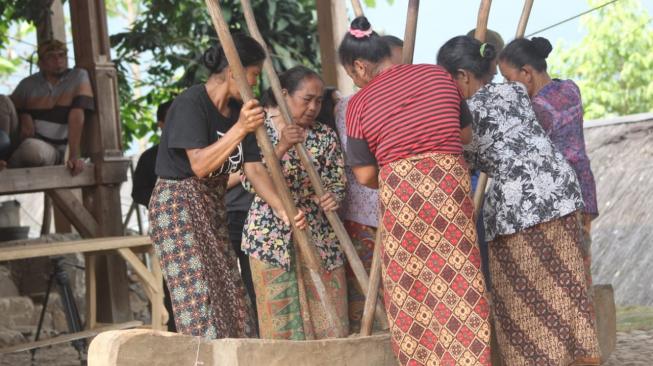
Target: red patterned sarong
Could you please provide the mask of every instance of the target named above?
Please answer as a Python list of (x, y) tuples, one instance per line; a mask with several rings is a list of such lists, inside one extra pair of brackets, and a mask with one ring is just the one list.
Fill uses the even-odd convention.
[(485, 285), (480, 269), (480, 253), (476, 241), (475, 225), (472, 219), (473, 207), (470, 197), (470, 178), (462, 156), (443, 154), (430, 154), (397, 161), (382, 167), (379, 180), (382, 214), (384, 299), (391, 330), (393, 350), (401, 365), (490, 365), (490, 341), (489, 308), (485, 293)]

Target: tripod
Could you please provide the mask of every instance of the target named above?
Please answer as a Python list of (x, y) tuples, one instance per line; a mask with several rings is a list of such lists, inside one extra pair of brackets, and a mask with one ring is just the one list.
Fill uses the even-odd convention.
[[(70, 284), (68, 275), (63, 267), (65, 265), (69, 265), (79, 269), (84, 269), (83, 267), (68, 263), (65, 263), (63, 257), (52, 257), (51, 260), (53, 266), (53, 270), (49, 278), (47, 289), (45, 295), (43, 306), (40, 316), (34, 341), (38, 341), (40, 336), (49, 298), (52, 288), (53, 283), (56, 282), (59, 292), (64, 310), (69, 332), (73, 333), (82, 331), (83, 329), (79, 313)], [(71, 342), (73, 346), (77, 351), (79, 356), (81, 366), (86, 366), (86, 339), (79, 339)], [(34, 364), (35, 358), (36, 348), (31, 351), (31, 360)]]

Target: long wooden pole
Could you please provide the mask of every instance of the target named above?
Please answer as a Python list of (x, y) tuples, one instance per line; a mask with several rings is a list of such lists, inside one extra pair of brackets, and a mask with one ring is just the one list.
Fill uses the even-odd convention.
[[(359, 0), (353, 0), (351, 1), (354, 12), (354, 13), (356, 17), (363, 16), (364, 14), (361, 4)], [(333, 1), (337, 1), (339, 0), (335, 0)]]
[[(474, 37), (484, 43), (486, 37), (489, 14), (491, 6), (491, 0), (482, 0), (479, 11), (477, 21)], [(488, 177), (486, 173), (481, 172), (477, 184), (476, 190), (473, 197), (475, 212), (474, 218), (477, 218), (479, 210), (481, 206), (486, 186), (488, 181)]]
[[(279, 79), (267, 50), (267, 46), (258, 28), (250, 1), (248, 0), (241, 0), (242, 7), (250, 34), (255, 39), (263, 46), (266, 51), (266, 57), (263, 67), (269, 81), (283, 119), (285, 124), (292, 124), (294, 123), (282, 92), (282, 88)], [(330, 211), (325, 214), (339, 241), (341, 248), (345, 254), (361, 289), (367, 289), (369, 285), (369, 277), (361, 260), (343, 224), (338, 215), (335, 211)], [(322, 184), (320, 176), (315, 167), (312, 158), (302, 143), (297, 143), (294, 146), (302, 165), (307, 172), (311, 183), (317, 195), (321, 197), (327, 193)], [(382, 306), (378, 306), (377, 311), (377, 316), (383, 323), (386, 318), (385, 312)]]
[[(370, 284), (367, 291), (362, 320), (361, 321), (361, 327), (360, 336), (367, 336), (371, 334), (373, 327), (372, 309), (377, 305), (378, 294), (381, 281), (382, 266), (383, 226), (382, 220), (379, 220), (370, 274)], [(404, 38), (404, 44), (402, 52), (402, 62), (406, 64), (411, 64), (413, 60), (416, 36), (417, 24), (419, 9), (419, 0), (410, 0), (408, 4), (407, 17)]]
[[(257, 141), (266, 161), (266, 164), (282, 201), (284, 208), (293, 227), (293, 232), (305, 258), (308, 267), (314, 270), (321, 270), (321, 262), (314, 246), (310, 245), (310, 236), (307, 230), (299, 230), (294, 227), (294, 217), (297, 215), (298, 211), (294, 204), (292, 197), (282, 172), (279, 160), (276, 156), (273, 145), (263, 125), (256, 130), (256, 135)], [(239, 57), (232, 37), (224, 20), (220, 6), (216, 0), (205, 0), (215, 28), (229, 64), (231, 70), (236, 80), (239, 90), (244, 102), (254, 99), (254, 95), (249, 85), (245, 76), (245, 72)]]
[(407, 14), (405, 30), (404, 37), (404, 44), (402, 54), (402, 62), (405, 64), (412, 64), (416, 39), (417, 22), (418, 18), (419, 4), (419, 0), (409, 0)]
[(520, 38), (524, 37), (525, 32), (528, 22), (534, 1), (535, 0), (526, 0), (524, 4), (523, 10), (521, 15), (517, 29), (515, 38)]

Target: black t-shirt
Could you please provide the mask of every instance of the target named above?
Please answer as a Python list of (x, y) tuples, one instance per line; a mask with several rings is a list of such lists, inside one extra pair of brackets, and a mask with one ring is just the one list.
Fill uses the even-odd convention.
[[(230, 101), (231, 115), (227, 117), (222, 115), (212, 103), (204, 85), (194, 85), (175, 98), (167, 114), (158, 151), (156, 165), (156, 175), (164, 179), (182, 179), (194, 176), (185, 149), (205, 148), (215, 142), (229, 130), (237, 120), (239, 115), (241, 104), (235, 101)], [(244, 162), (252, 162), (261, 160), (260, 152), (257, 145), (255, 135), (252, 133), (247, 135), (222, 166), (213, 173), (220, 174), (227, 174), (239, 170)]]
[(134, 202), (149, 207), (149, 203), (157, 178), (155, 171), (155, 165), (158, 152), (158, 145), (154, 145), (142, 153), (134, 170), (132, 180), (132, 191), (131, 195)]

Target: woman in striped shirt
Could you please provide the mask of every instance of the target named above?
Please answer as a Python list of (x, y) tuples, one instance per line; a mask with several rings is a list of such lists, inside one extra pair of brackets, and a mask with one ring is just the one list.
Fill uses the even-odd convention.
[(391, 329), (393, 349), (401, 365), (426, 364), (452, 364), (489, 365), (489, 316), (472, 213), (473, 207), (470, 197), (470, 177), (462, 155), (461, 126), (465, 135), (471, 132), (468, 125), (471, 117), (450, 75), (441, 67), (434, 65), (393, 65), (390, 48), (372, 28), (365, 17), (357, 17), (352, 23), (339, 48), (340, 60), (355, 84), (363, 89), (351, 97), (347, 110), (347, 164), (351, 167), (358, 182), (369, 187), (379, 188), (381, 220), (379, 224), (383, 239), (383, 271), (384, 299)]

